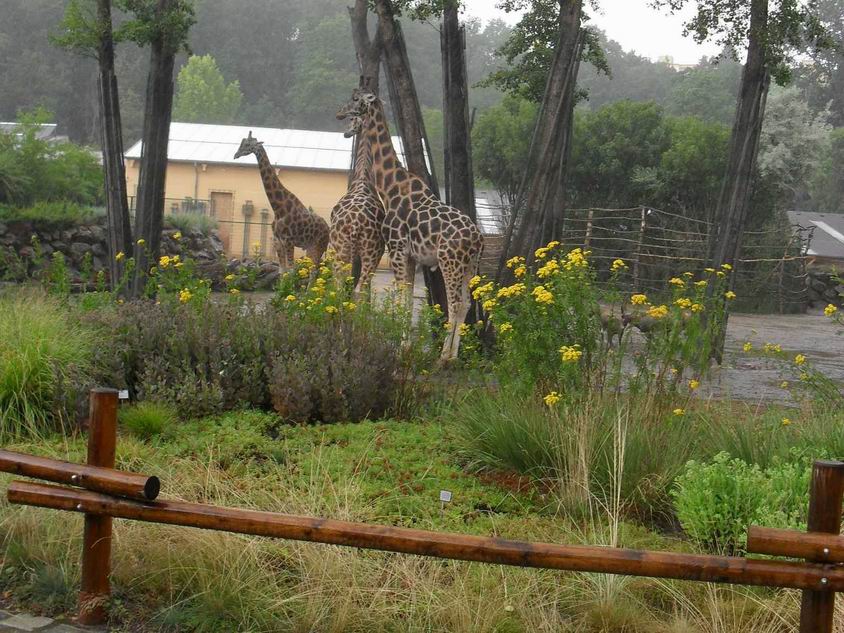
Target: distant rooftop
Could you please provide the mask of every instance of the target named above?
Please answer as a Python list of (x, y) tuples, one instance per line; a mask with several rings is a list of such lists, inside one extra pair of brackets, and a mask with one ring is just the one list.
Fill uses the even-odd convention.
[[(36, 133), (36, 138), (43, 140), (56, 138), (57, 139), (65, 139), (65, 137), (56, 137), (57, 124), (53, 123), (45, 123), (43, 124), (38, 124), (38, 130)], [(0, 133), (10, 134), (12, 133), (19, 134), (20, 124), (16, 122), (0, 122)]]
[[(201, 124), (173, 122), (170, 127), (168, 157), (169, 161), (255, 166), (255, 156), (245, 156), (238, 159), (232, 158), (243, 140), (251, 130), (254, 137), (263, 142), (271, 163), (277, 167), (301, 169), (348, 171), (351, 165), (353, 139), (344, 137), (343, 133), (335, 132), (243, 126)], [(138, 160), (141, 156), (142, 142), (138, 141), (126, 151), (126, 158)], [(393, 136), (393, 143), (400, 160), (404, 161), (403, 150), (400, 138)]]
[(793, 211), (789, 211), (788, 216), (790, 223), (806, 228), (815, 227), (807, 255), (828, 259), (837, 259), (844, 260), (844, 214), (839, 214)]

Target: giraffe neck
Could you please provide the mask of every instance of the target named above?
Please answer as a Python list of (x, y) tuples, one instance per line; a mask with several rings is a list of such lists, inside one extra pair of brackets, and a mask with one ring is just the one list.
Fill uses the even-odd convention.
[(373, 179), (373, 158), (371, 152), (371, 142), (368, 133), (362, 133), (357, 136), (357, 141), (356, 154), (354, 168), (353, 181), (366, 181), (371, 182)]
[(255, 153), (258, 161), (261, 178), (269, 201), (275, 213), (283, 210), (282, 203), (291, 195), (281, 182), (274, 168), (270, 162), (267, 154), (263, 146), (259, 146)]
[(387, 192), (395, 181), (396, 172), (401, 171), (408, 175), (399, 161), (393, 145), (382, 106), (378, 102), (371, 110), (366, 134), (370, 148), (370, 154), (372, 161), (372, 175), (376, 188), (384, 198), (389, 198)]

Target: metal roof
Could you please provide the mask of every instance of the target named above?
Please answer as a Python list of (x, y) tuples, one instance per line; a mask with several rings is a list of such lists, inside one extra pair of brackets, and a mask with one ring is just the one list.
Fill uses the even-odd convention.
[[(343, 133), (305, 130), (225, 125), (217, 125), (173, 122), (170, 126), (168, 152), (168, 161), (191, 162), (255, 166), (255, 156), (245, 156), (238, 159), (233, 158), (242, 140), (250, 133), (263, 143), (272, 164), (276, 167), (315, 170), (349, 171), (351, 164), (353, 139), (344, 137)], [(138, 141), (126, 151), (125, 156), (130, 159), (140, 159), (142, 142)], [(400, 137), (393, 136), (392, 140), (400, 161), (405, 162)]]
[(844, 260), (844, 214), (837, 214), (810, 212), (789, 211), (788, 216), (790, 222), (801, 227), (808, 228), (815, 227), (807, 254), (818, 257)]

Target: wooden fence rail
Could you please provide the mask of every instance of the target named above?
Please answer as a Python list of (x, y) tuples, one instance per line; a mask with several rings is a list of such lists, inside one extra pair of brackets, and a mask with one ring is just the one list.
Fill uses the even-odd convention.
[[(516, 566), (786, 588), (803, 590), (799, 633), (831, 633), (835, 592), (844, 591), (844, 567), (834, 564), (844, 559), (844, 544), (838, 535), (844, 491), (844, 462), (815, 462), (810, 497), (809, 526), (813, 533), (751, 528), (749, 534), (750, 551), (808, 559), (804, 561), (758, 560), (748, 558), (633, 550), (620, 548), (533, 543), (495, 538), (315, 518), (175, 501), (152, 501), (135, 487), (145, 476), (113, 471), (116, 434), (117, 391), (96, 389), (91, 395), (91, 418), (89, 440), (89, 464), (99, 468), (86, 470), (83, 478), (73, 479), (66, 474), (79, 466), (0, 451), (0, 466), (2, 470), (78, 486), (86, 489), (14, 481), (7, 490), (10, 503), (84, 513), (86, 518), (82, 562), (79, 621), (85, 624), (102, 624), (107, 618), (112, 518), (125, 519), (435, 557)], [(115, 482), (133, 481), (132, 494), (117, 494), (110, 486)]]

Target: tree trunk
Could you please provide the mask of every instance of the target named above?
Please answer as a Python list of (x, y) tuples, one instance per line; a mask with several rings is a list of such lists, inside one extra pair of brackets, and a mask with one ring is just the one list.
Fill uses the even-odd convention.
[[(163, 222), (167, 156), (174, 89), (173, 73), (176, 49), (163, 31), (152, 40), (149, 72), (147, 81), (142, 140), (142, 152), (136, 213), (136, 235), (145, 240), (144, 246), (135, 248), (137, 266), (135, 275), (134, 292), (137, 297), (143, 292), (150, 266), (158, 260)], [(169, 11), (172, 0), (158, 0), (157, 17)]]
[(382, 39), (380, 23), (377, 25), (374, 37), (370, 39), (367, 20), (368, 12), (368, 0), (356, 0), (355, 6), (348, 8), (352, 26), (352, 35), (361, 78), (361, 87), (365, 87), (374, 94), (379, 94), (380, 65), (382, 48)]
[(570, 151), (574, 108), (576, 100), (575, 88), (584, 41), (581, 25), (582, 11), (582, 0), (560, 0), (559, 33), (552, 64), (529, 151), (528, 164), (507, 231), (497, 276), (501, 277), (505, 261), (515, 254), (530, 256), (534, 250), (556, 236), (564, 216), (566, 178)]
[(108, 228), (109, 264), (110, 281), (114, 288), (122, 278), (126, 260), (117, 260), (117, 254), (123, 252), (127, 257), (131, 256), (132, 242), (127, 196), (121, 118), (117, 79), (114, 68), (114, 49), (110, 0), (97, 0), (97, 19), (100, 26), (100, 36), (97, 54), (99, 70), (98, 80), (99, 122), (105, 181), (105, 192)]
[(457, 2), (450, 2), (444, 10), (441, 37), (441, 46), (443, 62), (444, 98), (443, 112), (444, 118), (445, 175), (444, 173), (446, 203), (462, 211), (477, 222), (477, 214), (475, 209), (468, 98), (468, 85), (465, 52), (465, 28), (459, 25)]
[[(407, 169), (427, 182), (434, 195), (440, 196), (432, 162), (429, 169), (426, 159), (425, 147), (429, 147), (424, 124), (400, 24), (395, 20), (394, 13), (390, 0), (376, 0), (375, 5), (383, 40), (389, 92), (394, 114), (402, 144)], [(440, 270), (432, 271), (423, 265), (423, 274), (429, 297), (429, 302), (440, 305), (446, 313), (447, 301), (444, 282)]]
[[(728, 165), (716, 210), (710, 243), (710, 261), (713, 268), (725, 263), (733, 266), (729, 286), (733, 285), (748, 211), (770, 78), (765, 49), (765, 35), (768, 29), (768, 0), (752, 0), (750, 28), (747, 60), (743, 70), (739, 96), (731, 139)], [(725, 313), (723, 322), (716, 337), (714, 355), (719, 364), (722, 360), (728, 315)]]

